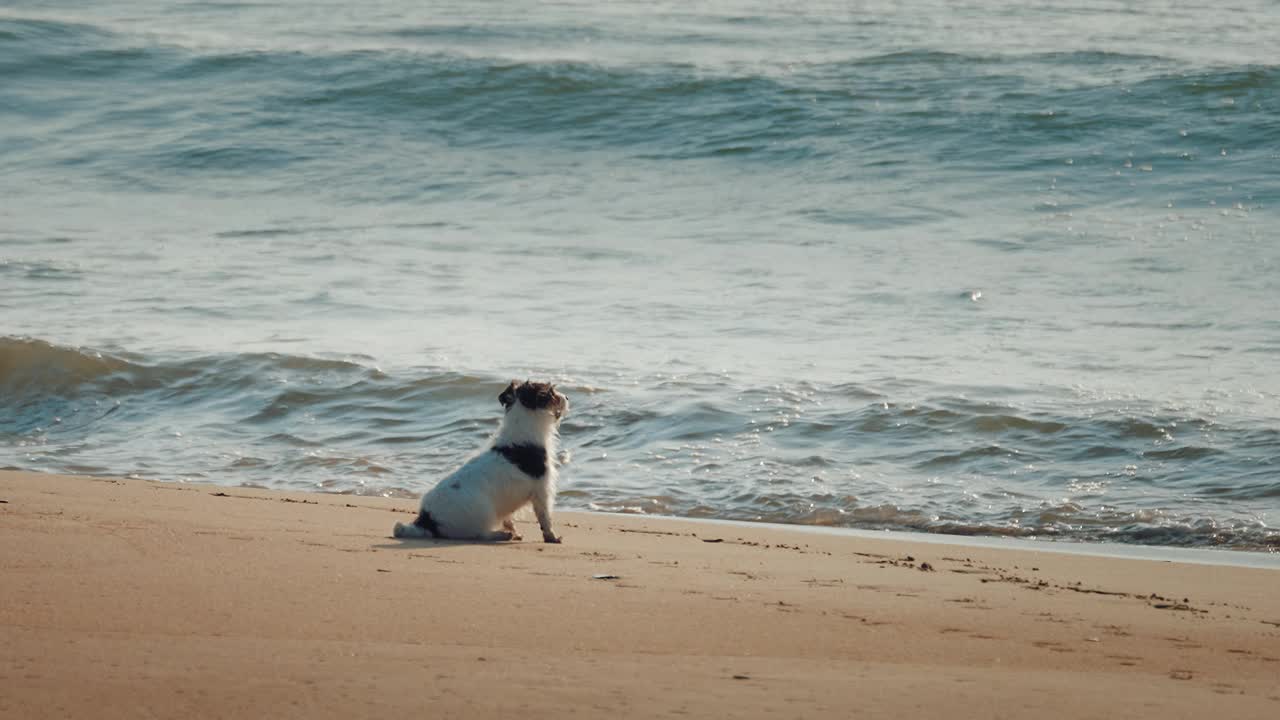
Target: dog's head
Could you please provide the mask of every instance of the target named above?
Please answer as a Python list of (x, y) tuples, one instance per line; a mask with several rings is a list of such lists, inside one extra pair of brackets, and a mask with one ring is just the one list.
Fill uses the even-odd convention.
[(553, 416), (557, 422), (567, 415), (569, 402), (566, 396), (558, 392), (552, 384), (527, 381), (521, 383), (513, 380), (499, 396), (499, 401), (508, 412), (518, 404), (531, 412), (544, 412)]

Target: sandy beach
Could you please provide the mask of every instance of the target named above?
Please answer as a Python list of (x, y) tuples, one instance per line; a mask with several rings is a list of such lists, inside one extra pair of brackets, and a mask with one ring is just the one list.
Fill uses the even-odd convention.
[(564, 717), (1035, 717), (1268, 718), (1280, 716), (1280, 577), (1276, 570), (929, 544), (628, 516), (559, 513), (563, 545), (543, 545), (532, 523), (522, 523), (526, 541), (491, 545), (393, 540), (388, 531), (414, 509), (413, 501), (126, 480), (80, 478), (5, 471), (0, 483), (0, 718), (105, 717)]

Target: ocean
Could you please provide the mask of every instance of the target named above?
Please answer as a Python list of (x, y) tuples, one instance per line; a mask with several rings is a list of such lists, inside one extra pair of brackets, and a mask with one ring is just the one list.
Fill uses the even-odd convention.
[(7, 0), (0, 5), (0, 468), (413, 497), (482, 445), (499, 421), (498, 393), (512, 377), (555, 380), (573, 403), (565, 425), (560, 507), (891, 530), (1280, 552), (1280, 6), (1268, 0), (1139, 3), (1116, 0), (917, 2), (544, 2)]

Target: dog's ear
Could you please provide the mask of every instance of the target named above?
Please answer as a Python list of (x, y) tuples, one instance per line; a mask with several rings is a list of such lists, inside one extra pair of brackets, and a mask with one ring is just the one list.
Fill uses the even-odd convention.
[(556, 392), (555, 386), (553, 383), (549, 388), (550, 401), (553, 408), (553, 415), (558, 421), (567, 413), (569, 402), (567, 397)]
[(503, 406), (504, 408), (509, 409), (515, 403), (516, 397), (515, 393), (517, 385), (516, 381), (512, 380), (509, 385), (498, 397), (499, 401)]

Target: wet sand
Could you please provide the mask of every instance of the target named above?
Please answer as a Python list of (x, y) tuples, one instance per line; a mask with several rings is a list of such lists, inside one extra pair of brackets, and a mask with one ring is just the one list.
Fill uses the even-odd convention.
[(764, 526), (733, 526), (631, 516), (560, 513), (561, 545), (543, 545), (533, 522), (520, 523), (526, 541), (493, 545), (393, 540), (389, 529), (413, 511), (413, 501), (122, 480), (89, 479), (3, 471), (0, 482), (0, 718), (105, 717), (423, 717), (883, 717), (1055, 717), (1266, 718), (1280, 716), (1280, 571), (828, 535)]

